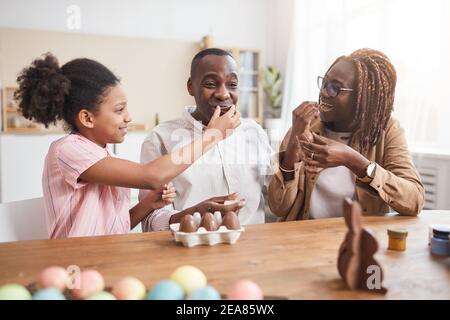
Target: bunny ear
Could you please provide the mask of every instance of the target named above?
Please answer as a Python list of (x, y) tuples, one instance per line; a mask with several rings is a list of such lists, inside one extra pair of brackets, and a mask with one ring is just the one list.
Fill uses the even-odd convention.
[(362, 211), (361, 207), (358, 202), (354, 201), (349, 198), (345, 198), (343, 203), (344, 217), (346, 223), (348, 227), (352, 232), (356, 232), (361, 229), (361, 211)]
[(344, 219), (349, 229), (351, 229), (351, 217), (352, 205), (353, 201), (350, 198), (346, 197), (343, 202), (343, 213)]

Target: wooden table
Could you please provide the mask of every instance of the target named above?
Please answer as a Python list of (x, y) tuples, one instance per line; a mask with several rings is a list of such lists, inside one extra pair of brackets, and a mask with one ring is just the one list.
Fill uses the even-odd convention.
[[(170, 232), (162, 232), (108, 236), (35, 241), (24, 241), (0, 244), (0, 284), (11, 283), (28, 284), (35, 281), (40, 271), (50, 265), (79, 265), (81, 269), (94, 268), (101, 272), (109, 285), (123, 276), (132, 275), (138, 277), (149, 287), (161, 280), (169, 277), (173, 270), (182, 265), (194, 265), (204, 271), (210, 284), (222, 292), (227, 292), (231, 284), (241, 278), (251, 279), (260, 285), (266, 296), (282, 296), (291, 299), (450, 299), (450, 258), (431, 256), (428, 244), (428, 224), (433, 223), (450, 224), (450, 211), (423, 211), (419, 217), (363, 217), (364, 226), (374, 230), (380, 245), (377, 257), (384, 269), (385, 277), (384, 285), (390, 289), (385, 296), (367, 292), (353, 292), (347, 289), (338, 274), (336, 264), (338, 249), (347, 230), (342, 218), (265, 224), (248, 226), (235, 245), (220, 244), (215, 246), (184, 247), (174, 241)], [(387, 229), (391, 226), (406, 227), (409, 232), (406, 252), (387, 251)]]

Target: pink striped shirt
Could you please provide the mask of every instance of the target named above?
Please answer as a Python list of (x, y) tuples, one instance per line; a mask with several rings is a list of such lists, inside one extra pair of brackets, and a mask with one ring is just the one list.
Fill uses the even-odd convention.
[(43, 177), (43, 191), (45, 202), (46, 221), (49, 238), (57, 238), (117, 234), (129, 233), (130, 227), (129, 207), (130, 203), (130, 189), (126, 188), (90, 183), (79, 180), (79, 176), (86, 170), (100, 160), (111, 155), (107, 148), (102, 148), (90, 140), (79, 134), (71, 134), (52, 143), (46, 156)]

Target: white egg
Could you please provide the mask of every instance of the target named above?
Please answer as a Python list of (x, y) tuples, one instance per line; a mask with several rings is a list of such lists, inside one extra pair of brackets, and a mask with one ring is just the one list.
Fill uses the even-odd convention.
[(220, 225), (222, 224), (222, 216), (220, 211), (216, 211), (215, 213), (214, 211), (214, 218), (217, 222), (219, 226)]
[(195, 212), (193, 215), (194, 221), (195, 222), (198, 227), (201, 221), (201, 214), (199, 212)]

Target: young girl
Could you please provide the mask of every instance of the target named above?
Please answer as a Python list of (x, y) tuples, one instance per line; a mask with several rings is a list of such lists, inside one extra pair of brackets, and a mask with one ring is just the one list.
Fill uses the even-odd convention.
[(422, 209), (424, 202), (424, 188), (410, 155), (404, 134), (397, 120), (391, 117), (393, 107), (396, 82), (396, 72), (390, 60), (381, 52), (370, 49), (360, 49), (348, 56), (342, 56), (333, 63), (323, 78), (318, 78), (320, 93), (319, 102), (304, 102), (293, 111), (293, 126), (285, 137), (281, 146), (279, 169), (272, 178), (269, 188), (269, 204), (273, 212), (283, 220), (310, 219), (326, 218), (342, 216), (343, 202), (346, 197), (358, 200), (362, 204), (364, 215), (382, 215), (389, 212), (390, 208), (403, 215), (417, 215)]
[[(127, 132), (127, 125), (131, 120), (127, 107), (127, 99), (119, 80), (110, 70), (98, 62), (85, 58), (72, 60), (60, 67), (56, 58), (51, 54), (46, 54), (43, 58), (37, 59), (28, 67), (24, 69), (17, 79), (19, 86), (16, 96), (21, 111), (26, 118), (34, 120), (47, 126), (59, 120), (63, 120), (70, 134), (52, 143), (46, 158), (43, 176), (43, 190), (45, 202), (46, 220), (50, 238), (102, 235), (127, 233), (151, 212), (172, 202), (175, 195), (175, 190), (169, 181), (189, 167), (189, 165), (215, 144), (229, 135), (240, 123), (240, 114), (234, 108), (222, 116), (218, 107), (202, 137), (172, 153), (146, 164), (140, 164), (113, 157), (106, 147), (108, 143), (122, 143)], [(130, 210), (130, 192), (128, 188), (156, 189)]]

